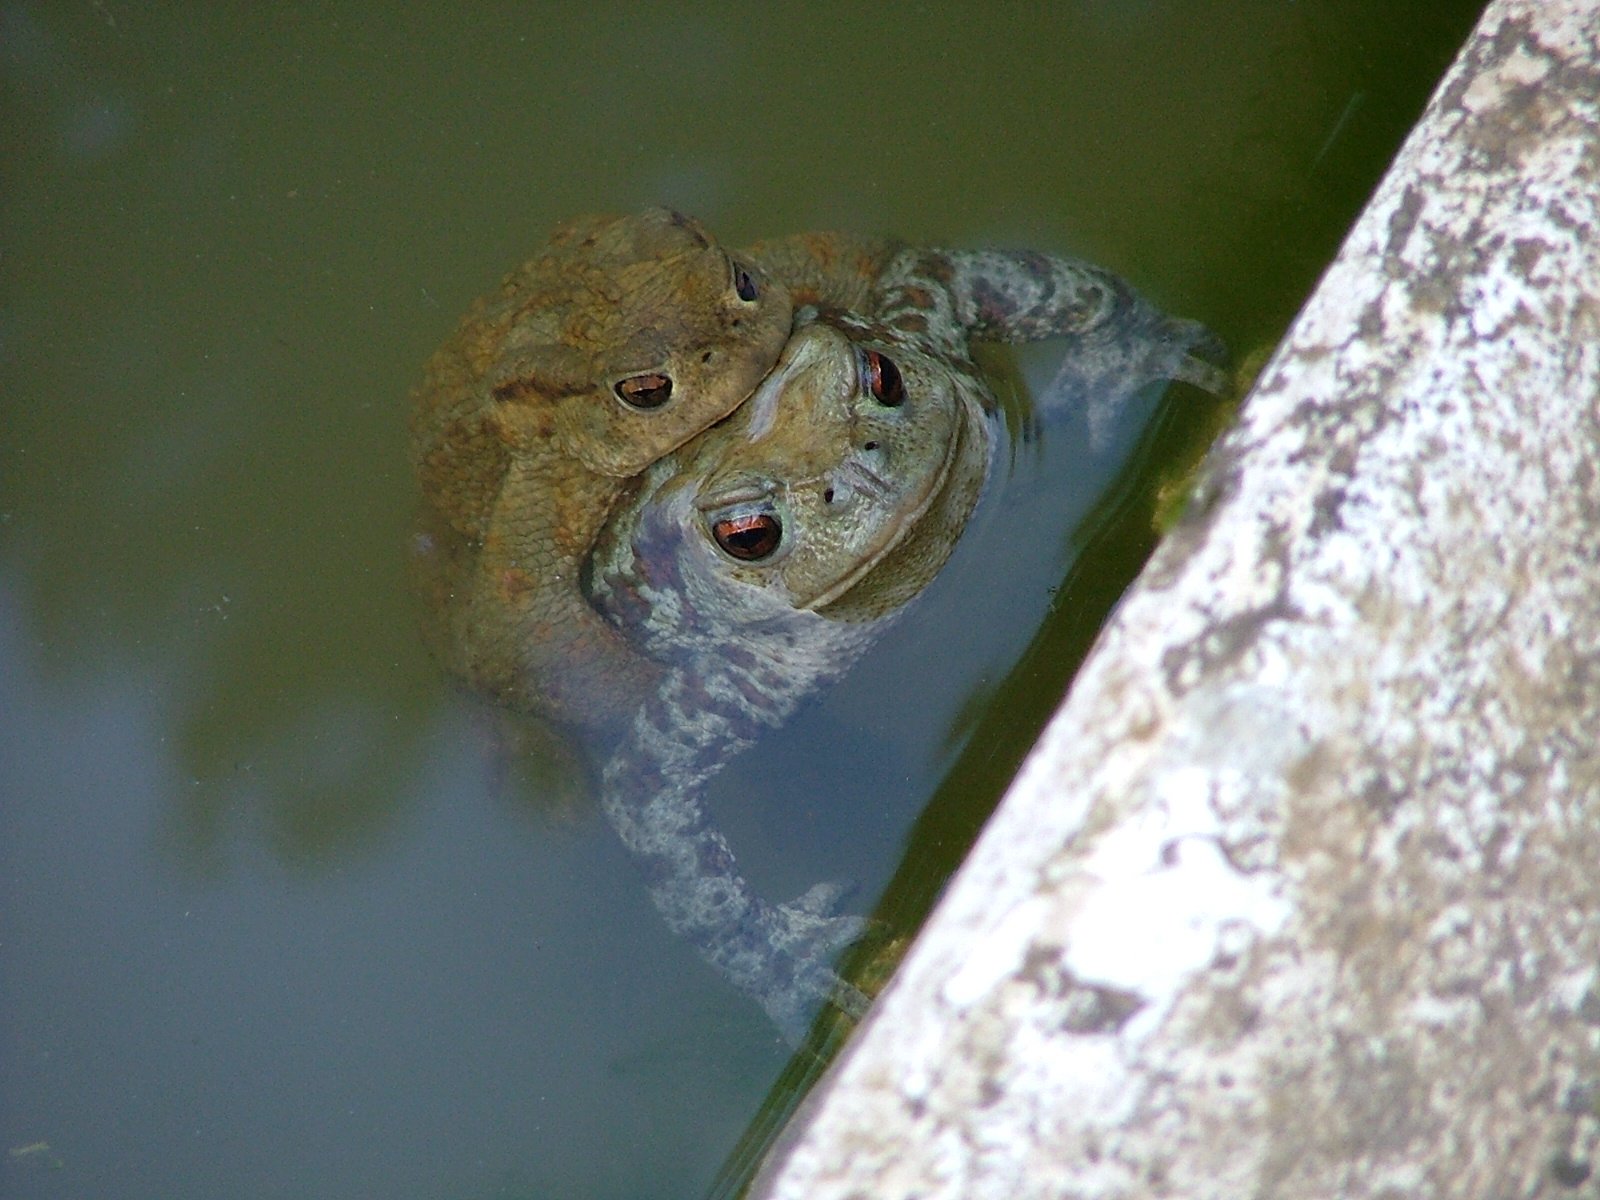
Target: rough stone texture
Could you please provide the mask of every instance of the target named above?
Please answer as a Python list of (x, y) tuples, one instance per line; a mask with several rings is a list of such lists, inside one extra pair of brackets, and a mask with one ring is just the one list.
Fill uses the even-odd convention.
[(753, 1190), (768, 1198), (1281, 1197), (1555, 1197), (1600, 1195), (1600, 67), (1600, 4), (1527, 0), (1493, 4), (1214, 459), (1201, 499), (1132, 591), (907, 963)]

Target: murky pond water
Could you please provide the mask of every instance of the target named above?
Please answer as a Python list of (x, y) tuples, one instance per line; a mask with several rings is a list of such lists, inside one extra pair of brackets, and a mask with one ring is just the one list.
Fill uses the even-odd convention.
[[(16, 1197), (691, 1197), (706, 1194), (759, 1111), (782, 1113), (787, 1049), (757, 1010), (668, 935), (578, 781), (535, 763), (509, 769), (421, 650), (399, 554), (411, 508), (403, 397), (463, 307), (568, 214), (669, 202), (700, 216), (730, 245), (807, 228), (842, 227), (956, 245), (1020, 245), (1088, 257), (1119, 271), (1172, 311), (1206, 320), (1240, 352), (1274, 340), (1292, 316), (1476, 14), (1477, 3), (1083, 3), (1000, 20), (976, 5), (509, 9), (467, 17), (450, 5), (240, 10), (92, 2), (0, 6), (7, 177), (0, 208), (0, 1193)], [(850, 679), (719, 778), (710, 802), (750, 876), (767, 896), (790, 897), (822, 877), (858, 881), (857, 906), (909, 929), (935, 897), (1151, 541), (1148, 496), (1163, 464), (1205, 421), (1192, 406), (1150, 419), (1152, 400), (1129, 411), (1106, 453), (1088, 454), (1070, 424), (1017, 447), (944, 577)], [(1019, 374), (1037, 387), (1055, 366), (1049, 345), (1019, 355)]]

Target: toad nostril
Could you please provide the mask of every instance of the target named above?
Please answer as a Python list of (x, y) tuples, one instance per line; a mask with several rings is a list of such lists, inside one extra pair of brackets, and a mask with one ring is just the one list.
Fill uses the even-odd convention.
[(863, 450), (868, 451), (876, 451), (879, 447), (879, 442), (873, 441), (864, 442)]
[(829, 504), (833, 503), (835, 496), (835, 489), (830, 486), (823, 493), (823, 499), (825, 503)]

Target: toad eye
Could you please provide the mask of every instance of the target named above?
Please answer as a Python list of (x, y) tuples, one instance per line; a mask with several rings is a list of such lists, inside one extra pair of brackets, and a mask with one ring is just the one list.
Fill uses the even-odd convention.
[(758, 298), (759, 289), (755, 279), (749, 270), (735, 262), (733, 266), (733, 282), (736, 293), (741, 300), (747, 302), (753, 302)]
[(721, 517), (711, 523), (712, 536), (720, 548), (732, 557), (741, 561), (760, 561), (769, 557), (778, 549), (782, 539), (782, 523), (776, 515), (766, 512), (753, 512)]
[(879, 404), (888, 407), (897, 407), (903, 404), (906, 398), (903, 381), (898, 368), (890, 358), (874, 350), (867, 350), (864, 357), (865, 367), (864, 373), (866, 386), (873, 397)]
[(619, 399), (627, 406), (636, 410), (645, 411), (661, 408), (670, 398), (673, 387), (671, 377), (660, 373), (646, 373), (624, 379), (616, 384), (614, 390)]

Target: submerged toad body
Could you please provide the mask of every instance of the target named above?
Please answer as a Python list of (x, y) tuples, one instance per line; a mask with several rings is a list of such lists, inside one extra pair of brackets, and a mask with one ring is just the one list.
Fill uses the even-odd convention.
[(787, 717), (803, 699), (845, 672), (946, 562), (984, 487), (992, 453), (994, 400), (970, 356), (968, 339), (1024, 340), (1058, 334), (1073, 339), (1056, 393), (1074, 400), (1175, 377), (1220, 391), (1223, 375), (1189, 350), (1212, 342), (1200, 325), (1166, 318), (1114, 277), (1084, 264), (1034, 255), (906, 251), (890, 265), (875, 296), (876, 320), (846, 313), (805, 314), (778, 367), (740, 412), (650, 468), (640, 490), (607, 524), (590, 567), (589, 590), (597, 610), (661, 669), (661, 683), (644, 696), (626, 734), (606, 753), (602, 776), (603, 810), (644, 870), (653, 899), (668, 921), (733, 983), (757, 1000), (791, 1041), (798, 1039), (824, 1001), (859, 1015), (866, 999), (835, 975), (832, 959), (863, 930), (860, 919), (831, 912), (838, 891), (823, 884), (788, 905), (772, 905), (754, 893), (699, 802), (705, 784), (732, 756)]

